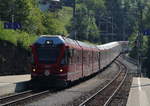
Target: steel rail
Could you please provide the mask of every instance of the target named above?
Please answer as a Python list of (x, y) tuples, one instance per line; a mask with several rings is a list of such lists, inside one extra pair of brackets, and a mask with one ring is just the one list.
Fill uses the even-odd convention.
[(43, 91), (33, 94), (32, 94), (28, 96), (17, 99), (3, 104), (0, 104), (0, 106), (6, 106), (18, 103), (25, 100), (38, 96), (49, 92), (49, 90), (45, 90), (47, 91)]
[(116, 75), (114, 79), (112, 80), (105, 86), (97, 92), (83, 102), (78, 106), (84, 106), (84, 104), (85, 104), (92, 99), (98, 94), (104, 90), (114, 82), (118, 77), (121, 73), (122, 72), (121, 67), (117, 62), (115, 62), (119, 67), (120, 72)]
[(125, 55), (121, 57), (125, 58), (128, 62), (130, 62), (135, 65), (137, 65), (137, 61), (134, 59), (128, 56)]
[(125, 81), (125, 80), (127, 77), (128, 70), (126, 66), (120, 62), (124, 67), (125, 69), (123, 70), (127, 70), (124, 72), (126, 72), (124, 78), (123, 79), (117, 88), (114, 92), (105, 103), (103, 106), (108, 106), (111, 101), (115, 95), (119, 90)]
[(28, 90), (28, 91), (21, 92), (10, 95), (6, 96), (0, 98), (0, 102), (2, 102), (4, 100), (18, 96), (32, 92), (32, 90)]

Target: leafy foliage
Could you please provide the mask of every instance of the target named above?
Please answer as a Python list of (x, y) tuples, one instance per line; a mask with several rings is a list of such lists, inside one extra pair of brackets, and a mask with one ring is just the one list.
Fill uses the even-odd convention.
[(66, 31), (66, 26), (70, 24), (70, 22), (69, 24), (72, 15), (70, 13), (72, 10), (70, 8), (64, 7), (64, 8), (56, 13), (48, 12), (45, 13), (43, 19), (43, 23), (46, 29), (44, 33), (45, 34), (60, 35), (67, 35), (68, 33), (67, 29)]
[(129, 42), (130, 40), (129, 45), (131, 49), (132, 47), (132, 49), (129, 55), (131, 55), (129, 56), (135, 59), (138, 59), (137, 54), (138, 50), (137, 45), (137, 35), (138, 34), (134, 33), (129, 37)]
[[(45, 13), (40, 10), (37, 6), (39, 6), (36, 4), (38, 3), (33, 0), (10, 0), (8, 1), (0, 0), (0, 10), (2, 10), (0, 13), (1, 20), (3, 21), (7, 21), (11, 22), (13, 21), (12, 19), (14, 15), (14, 22), (16, 22), (21, 23), (22, 27), (22, 31), (24, 31), (31, 34), (35, 34), (39, 35), (44, 34), (67, 34), (67, 31), (65, 27), (66, 23), (68, 23), (70, 20), (71, 17), (70, 10), (71, 12), (70, 8), (63, 8), (62, 10), (55, 12), (57, 13), (45, 12)], [(63, 19), (65, 20), (62, 20)]]
[(28, 33), (20, 31), (8, 30), (2, 28), (2, 23), (0, 23), (0, 38), (1, 40), (5, 40), (10, 42), (16, 45), (17, 47), (18, 45), (17, 46), (18, 42), (22, 43), (22, 47), (26, 48), (27, 50), (29, 46), (30, 45), (34, 42), (37, 37), (38, 36), (33, 35), (29, 35)]
[[(94, 42), (99, 41), (95, 39), (99, 38), (100, 33), (99, 32), (98, 28), (96, 24), (95, 18), (92, 16), (90, 15), (94, 12), (93, 11), (89, 11), (87, 7), (84, 3), (82, 3), (77, 5), (75, 17), (73, 17), (72, 22), (72, 23), (69, 29), (71, 34), (71, 37), (76, 39), (81, 40), (88, 40)], [(75, 37), (76, 35), (76, 38)]]
[[(12, 22), (12, 21), (16, 22), (21, 23), (23, 29), (19, 30), (7, 30), (2, 28), (2, 23), (0, 23), (0, 39), (10, 41), (16, 45), (20, 45), (26, 48), (36, 39), (37, 35), (46, 34), (57, 35), (61, 34), (66, 35), (70, 34), (72, 38), (88, 42), (92, 42), (100, 44), (102, 42), (107, 42), (107, 40), (102, 38), (108, 37), (108, 41), (121, 40), (128, 40), (129, 37), (130, 45), (133, 49), (129, 55), (137, 59), (137, 53), (139, 51), (135, 43), (137, 39), (137, 33), (142, 29), (150, 29), (150, 1), (146, 0), (76, 0), (76, 6), (75, 17), (72, 16), (74, 0), (63, 0), (64, 5), (70, 6), (68, 7), (63, 6), (63, 8), (54, 12), (48, 12), (50, 11), (42, 12), (38, 7), (37, 0), (0, 0), (0, 21), (3, 22)], [(142, 56), (147, 58), (144, 62), (147, 69), (150, 70), (149, 63), (150, 65), (150, 38), (146, 37), (143, 37), (142, 49), (143, 53)], [(109, 40), (109, 34), (112, 34), (113, 40)], [(150, 72), (147, 70), (148, 75), (150, 76)], [(142, 20), (140, 20), (142, 13)], [(76, 38), (75, 37), (76, 34)]]
[(144, 65), (147, 69), (146, 73), (147, 71), (147, 75), (150, 79), (150, 70), (149, 72), (150, 68), (150, 38), (148, 38), (148, 45), (147, 43), (148, 46), (146, 54), (147, 57), (145, 61), (144, 60), (145, 65)]
[[(37, 8), (34, 2), (35, 1), (29, 0), (10, 0), (8, 1), (4, 0), (0, 0), (0, 10), (2, 10), (0, 14), (0, 18), (1, 16), (3, 21), (7, 21), (12, 22), (12, 21), (17, 22), (22, 24), (23, 28), (23, 30), (29, 33), (34, 33), (39, 34), (43, 33), (44, 27), (42, 24), (42, 15), (41, 11)], [(12, 20), (12, 18), (14, 15), (14, 20)]]

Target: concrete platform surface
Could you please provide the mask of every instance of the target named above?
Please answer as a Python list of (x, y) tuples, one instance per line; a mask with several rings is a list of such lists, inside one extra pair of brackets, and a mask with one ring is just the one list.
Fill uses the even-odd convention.
[(127, 105), (125, 106), (150, 106), (150, 79), (146, 78), (142, 78), (137, 77), (133, 78), (132, 86), (131, 87), (129, 97), (127, 103)]
[(0, 76), (0, 96), (5, 95), (12, 93), (19, 92), (26, 89), (29, 81), (31, 79), (29, 74), (25, 75), (19, 75), (5, 76)]
[(0, 76), (0, 86), (4, 84), (4, 83), (8, 84), (6, 83), (15, 83), (19, 82), (28, 81), (31, 79), (29, 74), (25, 74), (27, 75), (16, 75), (4, 76)]

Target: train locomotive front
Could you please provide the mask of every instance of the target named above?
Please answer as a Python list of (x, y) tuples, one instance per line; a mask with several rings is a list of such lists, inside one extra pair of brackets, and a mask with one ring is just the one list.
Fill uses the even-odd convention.
[(58, 36), (50, 37), (52, 36), (42, 36), (31, 46), (32, 52), (32, 56), (33, 60), (32, 65), (31, 78), (31, 82), (34, 84), (42, 86), (48, 86), (52, 87), (61, 86), (66, 86), (67, 74), (68, 68), (67, 63), (66, 50), (65, 50), (67, 47), (64, 42), (63, 38)]

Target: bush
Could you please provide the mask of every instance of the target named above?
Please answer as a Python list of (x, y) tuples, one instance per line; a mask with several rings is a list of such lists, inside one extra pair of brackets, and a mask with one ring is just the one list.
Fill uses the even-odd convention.
[(28, 33), (22, 31), (16, 30), (5, 29), (1, 26), (3, 25), (1, 21), (0, 26), (0, 38), (1, 40), (5, 40), (10, 42), (17, 46), (18, 42), (22, 43), (22, 46), (27, 49), (29, 45), (30, 45), (34, 42), (37, 37), (38, 36), (33, 35), (29, 35)]

